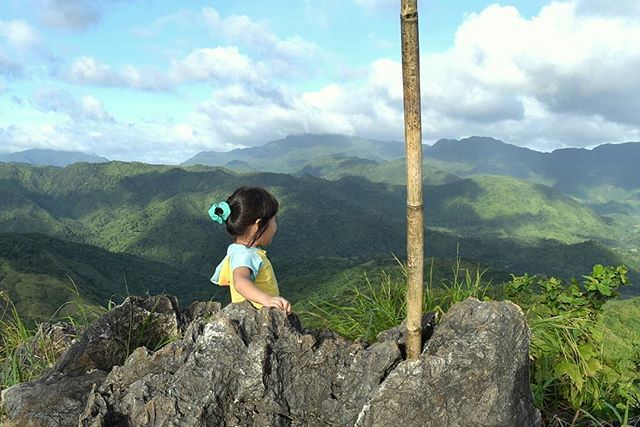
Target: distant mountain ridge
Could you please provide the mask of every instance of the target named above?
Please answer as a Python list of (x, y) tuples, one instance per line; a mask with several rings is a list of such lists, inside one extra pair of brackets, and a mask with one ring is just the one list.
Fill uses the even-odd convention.
[(77, 162), (98, 163), (108, 162), (109, 159), (97, 155), (74, 151), (53, 150), (43, 149), (32, 149), (24, 151), (6, 154), (0, 154), (0, 162), (7, 162), (25, 163), (34, 165), (63, 167)]
[[(540, 173), (541, 167), (544, 163), (545, 153), (540, 152), (530, 149), (509, 144), (493, 138), (474, 136), (458, 140), (452, 139), (441, 139), (432, 146), (423, 146), (425, 161), (429, 162), (435, 160), (452, 164), (456, 174), (462, 176), (469, 176), (483, 174), (503, 175), (526, 179), (532, 178), (532, 174)], [(444, 168), (449, 169), (450, 165)]]
[(341, 135), (325, 134), (305, 134), (301, 135), (290, 135), (282, 139), (269, 142), (263, 145), (224, 152), (205, 151), (183, 162), (181, 166), (195, 165), (199, 164), (213, 166), (231, 166), (238, 164), (245, 168), (249, 166), (256, 171), (280, 172), (289, 173), (305, 164), (311, 159), (326, 156), (359, 157), (379, 162), (396, 159), (404, 156), (404, 143), (396, 141), (382, 141), (364, 138)]
[[(480, 174), (506, 175), (520, 178), (538, 180), (566, 190), (598, 185), (613, 185), (627, 189), (640, 189), (640, 174), (637, 169), (640, 162), (640, 142), (632, 142), (613, 144), (609, 143), (600, 145), (592, 149), (578, 148), (563, 148), (547, 153), (516, 146), (489, 137), (471, 137), (459, 140), (444, 139), (431, 146), (425, 146), (424, 155), (426, 161), (435, 160), (459, 165), (449, 171), (461, 176), (468, 176)], [(442, 168), (444, 163), (438, 163)]]
[[(542, 152), (514, 145), (489, 137), (472, 136), (458, 140), (454, 139), (441, 139), (431, 146), (423, 145), (423, 159), (425, 166), (439, 169), (443, 173), (463, 177), (485, 174), (509, 176), (528, 180), (554, 187), (574, 195), (585, 195), (593, 187), (613, 185), (626, 189), (640, 189), (640, 175), (637, 171), (640, 160), (640, 142), (601, 145), (592, 149), (576, 148), (557, 149), (551, 152)], [(182, 163), (182, 166), (199, 164), (213, 166), (222, 166), (240, 172), (276, 172), (300, 175), (305, 173), (324, 178), (333, 179), (352, 174), (371, 178), (380, 173), (380, 165), (405, 158), (404, 143), (397, 141), (383, 141), (340, 135), (305, 134), (291, 136), (259, 146), (223, 152), (202, 152)], [(382, 168), (384, 174), (400, 177), (403, 164), (398, 162), (394, 173), (386, 166)]]

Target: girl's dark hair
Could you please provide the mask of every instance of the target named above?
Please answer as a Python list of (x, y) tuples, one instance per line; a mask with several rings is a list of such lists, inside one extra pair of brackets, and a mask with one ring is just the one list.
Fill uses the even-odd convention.
[(259, 219), (261, 220), (259, 227), (249, 246), (252, 246), (255, 241), (259, 239), (267, 228), (269, 220), (275, 216), (278, 212), (279, 204), (275, 197), (263, 188), (255, 187), (239, 187), (227, 200), (231, 211), (226, 223), (226, 227), (228, 232), (231, 236), (236, 237), (244, 235), (249, 227)]

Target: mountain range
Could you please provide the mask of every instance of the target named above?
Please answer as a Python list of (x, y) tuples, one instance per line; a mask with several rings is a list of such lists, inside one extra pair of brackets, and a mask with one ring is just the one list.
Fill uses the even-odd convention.
[[(483, 174), (506, 175), (553, 185), (557, 182), (568, 183), (581, 186), (606, 183), (629, 189), (638, 189), (640, 185), (640, 174), (635, 173), (637, 162), (640, 157), (640, 142), (633, 142), (617, 144), (603, 144), (592, 149), (576, 148), (558, 149), (548, 153), (508, 144), (493, 138), (475, 136), (458, 140), (452, 139), (441, 139), (431, 146), (423, 144), (423, 157), (426, 164), (440, 165), (442, 169), (463, 176)], [(291, 136), (259, 146), (234, 150), (227, 152), (202, 152), (183, 162), (183, 166), (198, 164), (233, 168), (239, 165), (243, 170), (279, 172), (293, 174), (300, 173), (304, 167), (326, 157), (344, 161), (350, 159), (351, 164), (344, 165), (350, 167), (375, 164), (404, 157), (404, 145), (397, 141), (380, 141), (341, 135), (327, 135), (305, 134)]]
[(63, 167), (77, 162), (100, 163), (109, 161), (109, 159), (94, 154), (90, 154), (74, 151), (48, 150), (46, 149), (31, 149), (19, 152), (4, 154), (0, 154), (0, 162), (11, 162)]
[[(111, 294), (122, 294), (126, 276), (128, 290), (135, 293), (165, 291), (178, 294), (183, 300), (220, 298), (221, 293), (207, 281), (230, 241), (222, 229), (209, 221), (205, 212), (211, 203), (224, 198), (240, 185), (257, 185), (269, 188), (281, 202), (278, 235), (268, 250), (279, 276), (283, 293), (295, 301), (327, 290), (352, 272), (393, 264), (392, 254), (402, 258), (405, 250), (405, 198), (403, 144), (337, 136), (307, 135), (287, 138), (259, 147), (224, 154), (226, 167), (199, 165), (168, 166), (117, 162), (72, 164), (63, 168), (10, 163), (0, 164), (0, 244), (15, 249), (0, 251), (0, 288), (10, 292), (22, 307), (36, 306), (38, 285), (61, 290), (69, 287), (71, 277), (81, 293), (98, 305)], [(484, 137), (441, 141), (424, 150), (425, 254), (449, 260), (458, 256), (488, 269), (493, 278), (526, 272), (566, 277), (587, 274), (595, 263), (630, 265), (633, 280), (638, 280), (640, 231), (640, 185), (632, 173), (634, 162), (638, 162), (638, 143), (600, 146), (592, 150), (577, 150), (576, 160), (568, 157), (566, 149), (543, 154)], [(253, 171), (261, 157), (269, 164), (289, 173)], [(41, 318), (48, 313), (46, 303), (30, 315)], [(229, 162), (241, 162), (243, 171), (230, 170)]]
[(404, 146), (402, 142), (394, 141), (382, 141), (341, 135), (306, 134), (302, 135), (294, 135), (259, 146), (234, 150), (227, 152), (216, 152), (208, 151), (202, 152), (180, 164), (186, 166), (198, 164), (216, 166), (223, 166), (235, 169), (276, 172), (291, 173), (303, 167), (311, 160), (328, 156), (359, 157), (372, 160), (376, 162), (400, 158), (404, 156)]

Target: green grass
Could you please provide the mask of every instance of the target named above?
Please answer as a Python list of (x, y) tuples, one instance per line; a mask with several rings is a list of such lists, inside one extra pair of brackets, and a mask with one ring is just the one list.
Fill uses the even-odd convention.
[[(349, 280), (353, 287), (344, 289), (330, 297), (318, 297), (297, 307), (303, 321), (310, 326), (330, 329), (350, 339), (363, 339), (369, 342), (375, 341), (377, 334), (387, 329), (397, 326), (406, 316), (406, 268), (401, 264), (389, 272), (381, 269), (371, 277), (365, 272), (361, 277), (361, 281)], [(492, 288), (491, 283), (482, 279), (484, 272), (462, 264), (462, 260), (458, 258), (452, 268), (450, 280), (444, 278), (435, 270), (435, 259), (431, 260), (424, 289), (423, 308), (424, 313), (432, 311), (442, 315), (450, 306), (469, 297), (474, 297), (482, 300), (490, 295)]]
[[(6, 292), (0, 290), (0, 389), (4, 389), (16, 384), (32, 380), (39, 377), (45, 369), (50, 368), (68, 346), (54, 337), (43, 334), (36, 323), (23, 318)], [(80, 295), (71, 280), (71, 292), (74, 298), (61, 306), (59, 312), (67, 312), (65, 316), (56, 316), (55, 319), (62, 321), (73, 330), (79, 331), (96, 319), (110, 308), (110, 302), (106, 308), (87, 303)], [(65, 310), (69, 307), (73, 307), (73, 311)]]

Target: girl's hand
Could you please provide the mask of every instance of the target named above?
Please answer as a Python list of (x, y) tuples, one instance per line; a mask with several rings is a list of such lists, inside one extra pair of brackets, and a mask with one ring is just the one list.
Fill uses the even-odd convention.
[(292, 313), (291, 312), (291, 306), (289, 301), (282, 297), (277, 296), (279, 297), (271, 297), (264, 306), (269, 307), (275, 307), (280, 309), (284, 311), (288, 314)]

